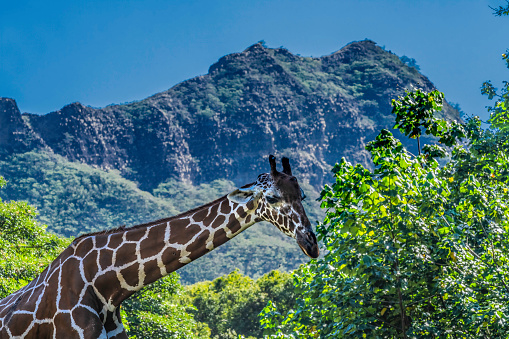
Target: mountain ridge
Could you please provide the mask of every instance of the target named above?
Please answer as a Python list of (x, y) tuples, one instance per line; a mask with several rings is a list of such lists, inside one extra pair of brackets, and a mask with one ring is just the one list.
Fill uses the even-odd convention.
[[(269, 153), (298, 156), (298, 171), (305, 175), (310, 166), (303, 166), (301, 160), (311, 161), (314, 173), (307, 178), (317, 187), (323, 184), (329, 168), (340, 154), (367, 165), (369, 161), (363, 147), (366, 141), (380, 127), (391, 127), (391, 117), (387, 114), (390, 107), (390, 99), (402, 94), (404, 88), (418, 87), (428, 90), (434, 89), (433, 84), (418, 72), (402, 63), (397, 56), (383, 50), (370, 40), (352, 43), (329, 55), (318, 58), (310, 58), (297, 56), (282, 48), (268, 49), (258, 42), (242, 52), (224, 56), (211, 66), (207, 74), (190, 79), (140, 101), (123, 105), (112, 105), (97, 109), (74, 103), (44, 115), (22, 114), (24, 126), (18, 122), (18, 132), (26, 134), (25, 143), (15, 138), (8, 142), (23, 150), (44, 147), (72, 161), (78, 161), (104, 169), (117, 169), (124, 177), (137, 182), (145, 189), (152, 189), (169, 178), (188, 180), (197, 184), (212, 181), (217, 175), (241, 184), (264, 170), (264, 164), (252, 164), (252, 159), (261, 159)], [(358, 137), (347, 147), (341, 147), (344, 137), (354, 138), (355, 133)], [(359, 78), (362, 83), (362, 96), (358, 96)], [(454, 111), (446, 106), (449, 115)], [(308, 153), (301, 157), (298, 151)], [(302, 138), (310, 142), (303, 145)], [(353, 64), (354, 70), (347, 69)], [(384, 72), (376, 72), (378, 67)]]

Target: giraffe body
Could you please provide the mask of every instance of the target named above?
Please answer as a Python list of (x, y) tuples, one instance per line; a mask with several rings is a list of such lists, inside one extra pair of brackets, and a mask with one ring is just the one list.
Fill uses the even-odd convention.
[[(143, 287), (172, 272), (216, 248), (257, 222), (263, 220), (271, 222), (284, 233), (295, 238), (305, 253), (313, 257), (318, 257), (318, 247), (301, 203), (302, 198), (300, 188), (291, 173), (287, 159), (283, 158), (284, 173), (275, 172), (275, 159), (271, 156), (271, 174), (261, 174), (257, 181), (208, 204), (176, 216), (128, 228), (122, 227), (116, 229), (85, 235), (77, 238), (36, 278), (24, 287), (0, 301), (0, 338), (81, 338), (127, 338), (120, 316), (120, 303)], [(283, 178), (290, 190), (281, 190), (281, 182)]]

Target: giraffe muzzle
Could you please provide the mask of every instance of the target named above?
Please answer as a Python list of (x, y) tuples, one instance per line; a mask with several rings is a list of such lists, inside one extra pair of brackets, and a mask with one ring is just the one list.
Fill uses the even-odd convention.
[(319, 255), (319, 250), (315, 234), (311, 231), (307, 231), (303, 232), (297, 231), (296, 234), (296, 239), (299, 246), (305, 254), (311, 258), (317, 258)]

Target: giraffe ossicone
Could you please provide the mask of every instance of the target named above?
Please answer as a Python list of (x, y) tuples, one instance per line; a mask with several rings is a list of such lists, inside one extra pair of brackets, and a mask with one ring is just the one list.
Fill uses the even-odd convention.
[(257, 222), (268, 221), (285, 234), (295, 239), (304, 253), (313, 259), (319, 256), (317, 240), (301, 203), (305, 196), (291, 170), (288, 158), (282, 158), (283, 172), (276, 171), (276, 157), (269, 155), (270, 172), (259, 175), (256, 181), (237, 189), (225, 196), (207, 204), (176, 216), (128, 228), (124, 227), (84, 235), (77, 238), (37, 277), (24, 287), (0, 301), (0, 339), (57, 338), (78, 338), (82, 339), (103, 338), (127, 338), (120, 316), (120, 303), (143, 287), (165, 276), (216, 248)]

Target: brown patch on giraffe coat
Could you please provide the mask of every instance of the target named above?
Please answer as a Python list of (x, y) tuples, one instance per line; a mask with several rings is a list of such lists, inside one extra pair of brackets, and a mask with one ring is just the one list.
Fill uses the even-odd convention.
[(131, 229), (133, 230), (129, 230), (125, 233), (125, 237), (126, 241), (131, 241), (136, 242), (140, 240), (144, 235), (146, 231), (145, 229)]
[(85, 283), (84, 283), (78, 270), (79, 268), (79, 260), (72, 258), (68, 258), (62, 266), (62, 282), (67, 286), (65, 293), (62, 293), (59, 305), (59, 309), (69, 309), (78, 303), (80, 293)]
[(215, 204), (217, 205), (213, 205), (210, 209), (210, 212), (207, 217), (203, 220), (203, 224), (206, 226), (209, 226), (217, 215), (219, 205)]
[(241, 228), (240, 222), (236, 219), (234, 215), (233, 214), (229, 216), (231, 217), (230, 218), (228, 224), (228, 228), (230, 229), (232, 233), (234, 233), (238, 232)]
[(123, 235), (122, 233), (118, 233), (116, 234), (110, 235), (108, 246), (109, 248), (114, 249), (118, 248), (123, 242)]
[(98, 252), (99, 251), (95, 250), (87, 254), (83, 259), (84, 275), (88, 282), (91, 282), (97, 274), (99, 270), (97, 263)]
[(239, 206), (237, 210), (237, 212), (240, 218), (245, 218), (247, 214), (243, 207), (244, 206)]
[(145, 285), (149, 284), (162, 277), (159, 266), (158, 267), (157, 259), (156, 259), (148, 261), (144, 265), (145, 279), (143, 283)]
[(187, 244), (201, 229), (200, 225), (194, 224), (189, 224), (185, 229), (183, 228), (177, 230), (173, 227), (171, 232), (169, 242), (173, 244), (175, 243), (180, 244)]
[(204, 251), (207, 239), (209, 238), (210, 232), (207, 230), (205, 230), (194, 240), (195, 241), (186, 247), (186, 251), (190, 252), (189, 259), (194, 260), (199, 257), (206, 253), (206, 251)]
[(137, 244), (133, 243), (127, 243), (129, 244), (125, 244), (119, 248), (116, 252), (116, 257), (114, 265), (115, 267), (119, 267), (137, 260), (136, 250)]
[(139, 284), (139, 273), (140, 265), (137, 261), (131, 265), (121, 270), (120, 273), (123, 277), (127, 284), (131, 286), (135, 286)]
[(179, 260), (177, 259), (180, 258), (180, 251), (172, 247), (167, 247), (169, 248), (165, 249), (161, 257), (162, 262), (166, 264), (167, 264), (175, 260)]
[(141, 241), (140, 247), (141, 253), (141, 258), (144, 259), (158, 254), (164, 248), (165, 244), (160, 240), (164, 239), (165, 233), (165, 227), (155, 227), (150, 230), (147, 238)]
[(177, 260), (165, 265), (167, 272), (173, 272), (186, 265), (186, 264), (180, 262), (180, 261)]
[(284, 224), (284, 220), (282, 215), (280, 213), (277, 220), (277, 222), (279, 225), (283, 225)]
[(118, 280), (116, 272), (112, 271), (108, 271), (96, 278), (94, 285), (97, 289), (97, 290), (101, 291), (101, 295), (107, 300), (122, 293), (122, 291), (125, 291), (121, 286)]
[(71, 315), (67, 313), (59, 313), (55, 315), (54, 320), (55, 324), (59, 324), (56, 327), (55, 337), (58, 338), (71, 338), (76, 337), (79, 335), (78, 334), (72, 327)]
[(221, 213), (225, 214), (229, 214), (231, 210), (231, 208), (228, 200), (226, 200), (221, 202), (220, 211)]
[(96, 246), (97, 248), (101, 248), (105, 246), (107, 244), (108, 240), (108, 236), (106, 235), (98, 235), (94, 238), (96, 238)]
[(86, 330), (85, 332), (88, 338), (98, 338), (100, 335), (103, 329), (102, 321), (97, 314), (92, 312), (85, 308), (78, 306), (72, 311), (72, 315), (75, 321), (77, 326), (81, 328)]
[[(66, 288), (63, 294), (62, 292), (59, 304), (59, 309), (72, 309), (76, 305), (77, 305), (80, 299), (80, 294), (86, 283), (82, 280), (80, 275), (70, 275), (69, 278), (65, 279), (65, 284)], [(65, 270), (62, 271), (65, 272)]]
[(208, 215), (209, 211), (208, 209), (205, 209), (198, 212), (193, 215), (192, 216), (193, 220), (197, 222), (203, 221), (206, 217)]
[(211, 226), (212, 228), (216, 228), (224, 224), (225, 220), (226, 220), (225, 216), (221, 215), (218, 215), (214, 220)]
[[(171, 233), (173, 233), (176, 231), (178, 232), (179, 231), (183, 229), (188, 225), (190, 224), (190, 223), (189, 219), (178, 219), (170, 222)], [(171, 236), (172, 235), (170, 233), (170, 238)]]
[(247, 209), (249, 210), (253, 210), (255, 207), (255, 200), (253, 199), (254, 200), (249, 200), (246, 205)]
[[(8, 323), (10, 329), (13, 336), (21, 336), (24, 332), (29, 326), (33, 319), (32, 315), (26, 314), (13, 314)], [(5, 338), (9, 338), (9, 336), (5, 336)], [(4, 336), (0, 337), (4, 339)]]
[(93, 243), (91, 238), (85, 238), (80, 242), (75, 251), (75, 255), (79, 257), (84, 257), (87, 253), (91, 251), (93, 247)]
[(213, 242), (214, 248), (218, 247), (219, 246), (228, 240), (230, 239), (226, 236), (226, 233), (224, 229), (218, 229), (214, 234)]
[[(25, 337), (26, 338), (40, 338), (40, 333), (44, 333), (48, 338), (52, 338), (53, 336), (53, 331), (54, 329), (53, 324), (47, 323), (43, 323), (39, 324), (35, 324), (33, 328), (29, 331)], [(3, 334), (3, 332), (0, 332), (0, 338), (4, 338)], [(5, 338), (9, 338), (6, 334)]]
[(113, 264), (113, 250), (107, 249), (102, 249), (99, 254), (99, 261), (100, 269), (103, 270), (109, 267)]

